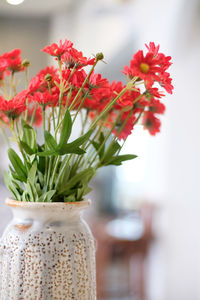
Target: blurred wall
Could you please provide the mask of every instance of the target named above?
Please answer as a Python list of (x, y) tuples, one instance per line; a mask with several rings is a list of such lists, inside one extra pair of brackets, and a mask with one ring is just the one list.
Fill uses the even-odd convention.
[(26, 58), (31, 61), (30, 74), (32, 76), (38, 72), (42, 68), (46, 66), (47, 62), (47, 56), (43, 53), (39, 51), (48, 43), (49, 39), (49, 18), (25, 17), (12, 17), (4, 16), (0, 15), (0, 53), (8, 52), (16, 48), (20, 48), (22, 51), (22, 58)]

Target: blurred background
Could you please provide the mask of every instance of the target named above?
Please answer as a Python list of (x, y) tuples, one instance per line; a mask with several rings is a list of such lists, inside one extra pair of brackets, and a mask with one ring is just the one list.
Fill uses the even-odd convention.
[[(31, 61), (30, 76), (34, 76), (39, 70), (51, 62), (48, 56), (39, 51), (46, 45), (66, 38), (73, 41), (76, 48), (89, 56), (101, 51), (104, 53), (106, 64), (101, 63), (97, 70), (110, 80), (126, 80), (121, 72), (124, 65), (128, 64), (134, 52), (144, 48), (144, 44), (153, 41), (161, 46), (161, 52), (172, 56), (173, 64), (171, 72), (175, 89), (173, 95), (165, 98), (167, 110), (162, 119), (162, 132), (155, 137), (150, 136), (138, 126), (127, 142), (123, 151), (138, 154), (138, 158), (119, 167), (102, 169), (93, 183), (94, 190), (90, 196), (92, 200), (92, 209), (86, 216), (98, 242), (97, 263), (98, 300), (130, 300), (200, 300), (200, 201), (199, 197), (200, 175), (200, 116), (199, 74), (200, 66), (200, 0), (74, 0), (26, 0), (19, 5), (10, 5), (4, 0), (0, 0), (0, 54), (15, 48), (22, 48), (22, 58), (27, 58)], [(0, 144), (0, 199), (1, 203), (0, 214), (0, 235), (11, 217), (10, 213), (3, 201), (8, 194), (4, 186), (2, 172), (7, 165), (6, 144), (1, 137)]]

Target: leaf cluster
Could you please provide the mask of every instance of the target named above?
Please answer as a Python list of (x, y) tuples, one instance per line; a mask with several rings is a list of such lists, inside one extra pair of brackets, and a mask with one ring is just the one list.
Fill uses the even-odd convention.
[[(21, 123), (22, 132), (18, 142), (22, 157), (21, 157), (11, 148), (8, 149), (8, 156), (10, 160), (10, 171), (4, 173), (5, 182), (7, 187), (13, 195), (15, 199), (20, 201), (43, 202), (71, 202), (83, 200), (84, 196), (91, 191), (88, 185), (93, 176), (96, 174), (96, 170), (100, 167), (111, 165), (121, 165), (123, 161), (135, 158), (137, 155), (118, 155), (121, 147), (117, 141), (112, 141), (110, 145), (106, 146), (106, 136), (101, 132), (97, 140), (94, 139), (90, 140), (93, 130), (89, 130), (78, 138), (71, 142), (68, 142), (72, 132), (72, 126), (73, 124), (70, 113), (67, 109), (64, 116), (60, 128), (60, 132), (59, 141), (50, 131), (44, 130), (44, 143), (41, 145), (37, 144), (36, 137), (36, 130), (23, 120)], [(85, 145), (88, 141), (95, 150), (98, 165), (88, 164), (87, 157), (83, 158), (87, 154)], [(85, 167), (81, 164), (81, 160), (87, 163)]]

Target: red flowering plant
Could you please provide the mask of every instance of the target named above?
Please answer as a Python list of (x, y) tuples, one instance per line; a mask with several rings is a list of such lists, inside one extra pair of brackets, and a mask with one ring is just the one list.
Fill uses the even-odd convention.
[[(3, 127), (9, 128), (19, 148), (19, 154), (11, 147), (7, 150), (10, 161), (10, 170), (5, 173), (5, 182), (15, 199), (20, 201), (61, 202), (81, 201), (91, 189), (87, 186), (99, 167), (111, 165), (120, 165), (125, 161), (136, 158), (134, 154), (121, 155), (120, 152), (126, 140), (134, 129), (135, 125), (139, 123), (153, 135), (160, 131), (160, 123), (159, 115), (164, 113), (166, 107), (161, 101), (164, 96), (163, 90), (171, 94), (173, 89), (170, 76), (167, 71), (171, 64), (171, 58), (159, 52), (159, 47), (152, 42), (148, 45), (146, 54), (141, 50), (134, 55), (129, 66), (125, 66), (123, 71), (127, 79), (125, 83), (115, 81), (111, 83), (100, 75), (95, 73), (95, 67), (103, 58), (103, 54), (99, 53), (93, 58), (87, 58), (79, 51), (74, 48), (72, 42), (67, 40), (44, 47), (43, 51), (55, 58), (59, 67), (47, 67), (39, 72), (35, 77), (28, 81), (28, 74), (29, 62), (21, 59), (21, 51), (17, 49), (0, 56), (0, 120)], [(25, 72), (26, 88), (18, 93), (16, 77), (16, 72)], [(43, 142), (39, 145), (38, 138), (38, 126), (43, 128)], [(75, 130), (77, 136), (75, 140), (71, 137)], [(84, 71), (86, 66), (90, 68), (89, 72)], [(76, 125), (81, 121), (81, 128)]]

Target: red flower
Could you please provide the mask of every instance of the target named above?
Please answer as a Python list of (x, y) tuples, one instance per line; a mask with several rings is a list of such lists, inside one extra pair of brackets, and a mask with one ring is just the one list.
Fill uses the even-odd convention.
[(82, 52), (80, 52), (74, 48), (71, 48), (70, 50), (63, 54), (63, 55), (62, 59), (64, 63), (65, 63), (68, 68), (72, 68), (76, 67), (76, 69), (78, 69), (88, 65), (93, 65), (95, 61), (95, 58), (90, 58), (84, 57)]
[(140, 50), (135, 54), (130, 62), (130, 67), (126, 66), (125, 65), (123, 74), (127, 75), (128, 79), (132, 79), (133, 77), (137, 77), (141, 80), (144, 80), (145, 85), (147, 89), (151, 89), (154, 83), (154, 82), (158, 82), (168, 93), (172, 93), (173, 86), (171, 84), (171, 79), (166, 71), (172, 63), (170, 62), (171, 58), (170, 56), (166, 56), (162, 53), (159, 53), (159, 46), (155, 46), (155, 44), (151, 42), (148, 46), (146, 45), (148, 52), (145, 56), (142, 50)]
[(46, 90), (46, 91), (42, 93), (43, 92), (36, 92), (32, 95), (29, 96), (29, 99), (33, 102), (35, 102), (41, 105), (48, 106), (54, 105), (55, 107), (58, 103), (59, 95), (57, 94), (50, 94), (48, 90)]
[(145, 111), (143, 115), (143, 117), (142, 124), (144, 125), (144, 129), (147, 129), (151, 135), (155, 135), (158, 132), (160, 132), (160, 129), (161, 123), (159, 119), (155, 117), (154, 113), (150, 111)]
[(104, 78), (102, 78), (101, 74), (96, 74), (93, 72), (90, 77), (88, 83), (85, 88), (85, 92), (89, 92), (88, 96), (87, 97), (84, 102), (83, 106), (88, 109), (96, 109), (99, 111), (103, 110), (107, 104), (110, 100), (111, 92), (110, 88), (110, 84), (108, 80)]
[(164, 96), (165, 96), (162, 92), (157, 89), (159, 88), (152, 88), (148, 89), (146, 93), (151, 96), (153, 96), (160, 99), (161, 98)]
[(28, 121), (30, 122), (32, 118), (32, 117), (34, 113), (34, 117), (33, 124), (34, 126), (39, 127), (41, 124), (43, 119), (42, 114), (42, 109), (39, 105), (36, 109), (35, 111), (35, 106), (32, 106), (32, 107), (28, 109)]
[(56, 56), (57, 58), (61, 58), (61, 57), (64, 53), (68, 51), (72, 48), (73, 44), (72, 42), (66, 39), (65, 38), (64, 44), (61, 39), (59, 42), (59, 44), (54, 43), (50, 45), (47, 46), (40, 51), (43, 51), (51, 55), (52, 56)]
[(170, 94), (172, 94), (173, 88), (174, 88), (172, 84), (171, 85), (172, 79), (170, 78), (170, 74), (166, 72), (162, 74), (162, 77), (160, 81), (160, 85)]
[(28, 91), (24, 90), (19, 93), (13, 98), (11, 100), (7, 100), (2, 97), (0, 97), (0, 112), (6, 115), (8, 118), (15, 119), (19, 117), (24, 110), (25, 112), (26, 108), (25, 100), (26, 98), (27, 92)]
[(151, 104), (150, 102), (149, 108), (151, 112), (159, 114), (163, 114), (165, 111), (165, 105), (158, 100), (154, 99), (152, 99)]
[(7, 71), (6, 72), (8, 65), (8, 63), (6, 59), (2, 57), (0, 57), (0, 80), (3, 80), (4, 76), (5, 75), (7, 75), (11, 72)]
[(46, 80), (45, 81), (45, 77), (48, 73), (52, 78), (50, 82), (50, 86), (53, 87), (55, 86), (55, 81), (58, 81), (58, 73), (56, 68), (47, 66), (46, 68), (41, 70), (37, 75), (30, 80), (29, 87), (29, 93), (32, 93), (37, 91), (42, 92), (43, 92), (48, 89), (48, 84)]
[[(117, 128), (112, 132), (116, 135), (118, 135), (118, 138), (119, 140), (123, 139), (124, 140), (131, 134), (135, 124), (136, 118), (135, 114), (133, 112), (130, 116), (130, 112), (124, 112), (122, 115), (121, 119), (117, 125)], [(122, 128), (122, 127), (124, 128), (121, 130), (119, 129)], [(121, 132), (118, 134), (118, 133), (120, 130)], [(124, 127), (123, 127), (123, 124), (125, 124)]]
[(77, 89), (77, 88), (79, 89), (82, 85), (87, 75), (85, 71), (83, 70), (76, 70), (74, 74), (71, 77), (71, 70), (67, 69), (64, 69), (62, 72), (62, 76), (65, 81), (70, 83), (73, 87)]
[(156, 47), (154, 42), (150, 42), (149, 45), (145, 44), (146, 48), (148, 49), (149, 53), (153, 53), (156, 57), (158, 54), (158, 52), (160, 47), (158, 44)]
[(24, 69), (20, 55), (21, 55), (21, 50), (19, 49), (15, 49), (10, 52), (5, 53), (2, 57), (7, 60), (7, 68), (12, 72), (16, 72), (23, 71)]
[(144, 51), (140, 50), (133, 56), (133, 58), (130, 63), (130, 68), (127, 66), (124, 67), (124, 74), (130, 76), (128, 77), (132, 78), (136, 76), (140, 78), (138, 79), (143, 79), (146, 83), (148, 88), (152, 87), (154, 81), (159, 81), (159, 77), (157, 75), (161, 70), (161, 69), (158, 64), (158, 60), (156, 59), (155, 58), (153, 53), (147, 53), (145, 57), (143, 53), (143, 52)]
[[(115, 82), (117, 81), (113, 81), (110, 86), (111, 93), (111, 97), (112, 99), (116, 98), (119, 94), (125, 87), (125, 86), (121, 81)], [(117, 104), (116, 103), (115, 108), (119, 108), (119, 105)], [(118, 100), (119, 102), (121, 101), (119, 100)]]
[(117, 100), (117, 104), (122, 107), (127, 109), (128, 110), (132, 109), (134, 105), (134, 102), (138, 103), (139, 99), (139, 98), (141, 95), (139, 90), (137, 91), (133, 91), (130, 90), (126, 91), (124, 95)]

